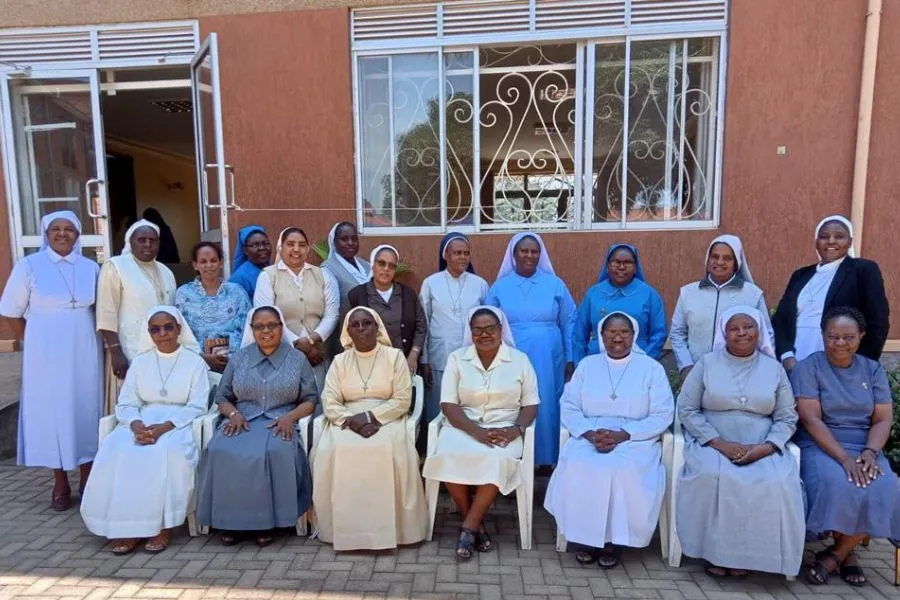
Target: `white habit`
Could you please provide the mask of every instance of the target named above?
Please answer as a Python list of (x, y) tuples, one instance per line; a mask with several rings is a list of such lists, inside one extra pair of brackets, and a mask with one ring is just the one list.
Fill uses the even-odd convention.
[(68, 256), (62, 257), (49, 248), (19, 261), (13, 269), (0, 301), (0, 314), (8, 318), (26, 318), (18, 439), (18, 465), (69, 470), (92, 460), (97, 450), (97, 430), (103, 399), (100, 343), (95, 328), (94, 305), (99, 265), (80, 254), (77, 247)]
[[(562, 451), (546, 493), (545, 507), (555, 518), (559, 529), (569, 541), (599, 548), (609, 543), (638, 548), (648, 546), (656, 528), (665, 490), (665, 470), (661, 462), (661, 436), (674, 419), (674, 400), (664, 368), (656, 361), (644, 354), (634, 351), (623, 359), (613, 359), (604, 353), (587, 357), (580, 362), (561, 399), (561, 422), (571, 436)], [(586, 431), (602, 429), (627, 431), (632, 437), (607, 454), (599, 453), (591, 443), (581, 437)]]
[[(92, 533), (112, 539), (129, 538), (145, 538), (157, 535), (161, 529), (179, 526), (184, 522), (194, 486), (195, 472), (199, 454), (192, 432), (192, 421), (206, 411), (209, 389), (206, 363), (198, 354), (181, 346), (173, 354), (163, 354), (154, 348), (140, 354), (133, 359), (119, 397), (115, 412), (119, 425), (100, 445), (81, 505), (81, 513), (87, 527)], [(164, 433), (154, 445), (137, 445), (130, 429), (131, 422), (139, 419), (147, 426), (171, 421), (177, 429)], [(163, 381), (166, 377), (166, 396), (162, 395)]]

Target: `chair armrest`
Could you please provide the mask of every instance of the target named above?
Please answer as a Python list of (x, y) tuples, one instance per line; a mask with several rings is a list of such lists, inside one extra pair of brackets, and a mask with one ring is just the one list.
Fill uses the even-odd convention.
[(295, 426), (299, 434), (302, 447), (307, 454), (311, 449), (309, 437), (310, 437), (310, 424), (312, 421), (312, 415), (308, 415), (298, 420)]
[(571, 437), (569, 431), (564, 427), (560, 427), (560, 436), (559, 449), (561, 453), (566, 443), (569, 439)]
[(533, 469), (534, 465), (534, 455), (535, 433), (535, 429), (534, 422), (526, 428), (525, 434), (522, 461), (523, 466), (529, 469)]
[(426, 457), (430, 457), (436, 453), (439, 432), (443, 425), (444, 419), (443, 415), (439, 414), (428, 424), (428, 439)]
[(798, 469), (800, 465), (800, 458), (801, 452), (799, 447), (795, 444), (789, 441), (786, 445), (786, 449), (793, 457), (797, 465)]
[(324, 431), (325, 423), (326, 423), (324, 414), (317, 416), (313, 419), (312, 440), (312, 446), (310, 447), (315, 447), (318, 443)]
[(102, 417), (99, 422), (98, 435), (98, 442), (102, 442), (116, 427), (118, 424), (115, 414), (113, 414)]
[(200, 441), (200, 445), (201, 451), (206, 449), (215, 432), (215, 425), (220, 413), (211, 411), (203, 415), (195, 420), (194, 424), (200, 423), (200, 430), (201, 434)]
[(421, 420), (424, 408), (424, 404), (426, 400), (424, 390), (424, 382), (422, 377), (416, 374), (413, 378), (413, 384), (415, 392), (415, 401), (410, 419), (415, 425), (417, 428)]

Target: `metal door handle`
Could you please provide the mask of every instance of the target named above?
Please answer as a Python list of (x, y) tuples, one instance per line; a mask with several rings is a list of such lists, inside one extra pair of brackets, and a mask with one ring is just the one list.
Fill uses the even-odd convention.
[(208, 178), (207, 169), (218, 166), (215, 164), (206, 164), (203, 173), (203, 184), (201, 192), (203, 196), (203, 202), (206, 208), (211, 209), (216, 208), (220, 208), (220, 204), (211, 204), (209, 201), (209, 193)]
[(230, 202), (226, 207), (240, 212), (242, 208), (236, 204), (235, 185), (235, 181), (234, 166), (225, 164), (226, 173), (230, 176), (229, 181), (229, 185), (231, 193)]
[(100, 187), (106, 183), (102, 180), (97, 178), (87, 179), (85, 186), (85, 191), (86, 213), (92, 218), (99, 219), (97, 218), (103, 219), (107, 218), (107, 215), (99, 213), (95, 213), (92, 208), (91, 186), (97, 185), (98, 195), (99, 198)]

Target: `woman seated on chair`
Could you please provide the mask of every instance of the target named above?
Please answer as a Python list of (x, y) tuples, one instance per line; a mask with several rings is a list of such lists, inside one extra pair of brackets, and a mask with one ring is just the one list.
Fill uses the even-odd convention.
[(112, 553), (123, 555), (132, 552), (141, 538), (150, 538), (143, 548), (155, 554), (166, 549), (171, 539), (171, 529), (184, 523), (194, 488), (195, 469), (199, 458), (198, 440), (193, 437), (192, 422), (206, 411), (209, 392), (208, 367), (198, 354), (183, 347), (184, 340), (191, 335), (179, 311), (171, 306), (155, 306), (150, 310), (140, 342), (139, 351), (128, 370), (115, 410), (118, 427), (101, 443), (82, 499), (81, 514), (90, 532), (112, 539)]
[(685, 555), (706, 560), (706, 574), (716, 578), (743, 577), (751, 570), (794, 576), (799, 572), (804, 544), (803, 498), (797, 463), (786, 448), (798, 421), (793, 394), (786, 373), (776, 358), (759, 311), (749, 306), (737, 306), (723, 312), (717, 328), (713, 351), (701, 357), (685, 380), (678, 401), (678, 416), (684, 428), (684, 467), (679, 476), (676, 503), (677, 532)]
[(796, 441), (801, 449), (801, 473), (807, 500), (806, 528), (808, 532), (818, 537), (832, 536), (834, 544), (817, 554), (805, 576), (813, 585), (826, 584), (830, 573), (838, 571), (842, 580), (853, 586), (863, 586), (868, 581), (852, 552), (865, 536), (900, 539), (900, 498), (897, 479), (882, 451), (889, 438), (893, 418), (890, 386), (884, 369), (878, 362), (857, 354), (867, 325), (862, 314), (854, 308), (836, 307), (825, 314), (823, 337), (824, 351), (815, 352), (794, 367), (791, 376), (801, 422)]
[(325, 427), (313, 453), (314, 490), (313, 495), (320, 539), (333, 545), (335, 550), (373, 550), (394, 548), (400, 545), (416, 543), (425, 539), (428, 518), (415, 445), (415, 430), (407, 422), (412, 392), (410, 369), (401, 350), (392, 348), (379, 314), (369, 308), (358, 307), (350, 310), (343, 323), (341, 341), (345, 351), (335, 357), (326, 377), (323, 401)]
[(525, 430), (535, 419), (539, 402), (536, 375), (527, 356), (516, 349), (505, 315), (496, 307), (480, 306), (470, 311), (468, 321), (471, 335), (462, 348), (450, 353), (442, 380), (441, 409), (448, 423), (440, 430), (435, 453), (426, 459), (423, 474), (425, 478), (445, 482), (463, 520), (456, 548), (457, 557), (464, 559), (471, 558), (475, 551), (488, 552), (494, 547), (484, 524), (484, 517), (499, 493), (507, 495), (523, 483), (521, 460), (523, 454)]
[(296, 424), (302, 418), (313, 413), (318, 399), (314, 373), (306, 356), (292, 347), (294, 336), (284, 325), (281, 313), (275, 306), (259, 306), (250, 311), (244, 331), (241, 350), (231, 356), (215, 395), (215, 401), (221, 415), (219, 427), (209, 444), (200, 477), (197, 515), (199, 524), (222, 530), (222, 545), (235, 545), (247, 532), (254, 531), (257, 545), (264, 548), (273, 542), (271, 529), (295, 526), (311, 505), (312, 484), (308, 460)]
[(666, 472), (662, 462), (661, 436), (674, 419), (674, 400), (665, 369), (635, 343), (639, 329), (637, 321), (623, 312), (613, 311), (599, 322), (597, 335), (602, 353), (585, 357), (579, 364), (561, 399), (561, 422), (571, 437), (561, 451), (559, 465), (551, 477), (544, 506), (555, 517), (559, 533), (568, 540), (588, 547), (574, 556), (581, 565), (598, 564), (601, 569), (613, 568), (619, 563), (621, 546), (641, 548), (649, 545), (656, 527), (666, 487)]

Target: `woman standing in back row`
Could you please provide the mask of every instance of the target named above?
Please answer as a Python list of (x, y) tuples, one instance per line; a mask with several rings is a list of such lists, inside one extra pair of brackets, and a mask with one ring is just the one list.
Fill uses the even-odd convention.
[(867, 324), (867, 331), (859, 347), (858, 354), (876, 361), (880, 358), (889, 330), (889, 307), (885, 292), (883, 277), (876, 262), (856, 257), (852, 247), (853, 230), (851, 222), (838, 214), (824, 218), (816, 227), (814, 240), (819, 262), (796, 270), (792, 275), (773, 319), (777, 356), (789, 372), (798, 361), (825, 349), (821, 332), (823, 316), (830, 309), (837, 306), (855, 308), (862, 314)]
[[(335, 287), (338, 291), (340, 300), (339, 317), (338, 324), (342, 323), (350, 307), (348, 296), (349, 292), (356, 286), (365, 284), (371, 277), (371, 265), (366, 261), (358, 257), (359, 247), (359, 236), (355, 225), (347, 220), (333, 226), (328, 236), (329, 255), (322, 265), (323, 274), (333, 279)], [(340, 341), (341, 334), (340, 327), (336, 327), (326, 344), (329, 357), (331, 358), (343, 351)]]

